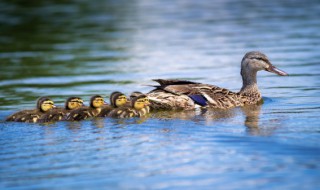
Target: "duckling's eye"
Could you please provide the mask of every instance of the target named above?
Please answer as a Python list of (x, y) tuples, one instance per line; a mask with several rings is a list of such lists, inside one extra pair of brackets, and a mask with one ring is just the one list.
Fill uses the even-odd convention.
[(52, 102), (44, 102), (44, 104), (48, 104), (53, 105), (55, 104)]
[(118, 99), (126, 99), (126, 97), (124, 96), (119, 96)]

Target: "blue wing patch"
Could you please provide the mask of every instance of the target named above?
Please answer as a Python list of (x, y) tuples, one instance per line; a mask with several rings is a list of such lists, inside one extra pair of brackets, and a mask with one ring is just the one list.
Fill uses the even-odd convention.
[(197, 104), (201, 106), (206, 106), (207, 105), (207, 101), (205, 97), (201, 95), (189, 95), (190, 98)]

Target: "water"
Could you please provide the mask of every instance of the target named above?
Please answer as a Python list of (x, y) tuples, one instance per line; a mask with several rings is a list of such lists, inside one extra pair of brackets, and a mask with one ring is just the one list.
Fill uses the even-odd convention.
[[(0, 121), (0, 188), (9, 189), (126, 189), (244, 189), (319, 189), (320, 165), (320, 129), (319, 110), (320, 77), (319, 30), (320, 5), (317, 0), (297, 1), (238, 1), (234, 0), (208, 1), (146, 1), (51, 1), (27, 1), (23, 3), (0, 1)], [(280, 77), (263, 71), (258, 74), (259, 87), (264, 97), (264, 105), (222, 111), (161, 112), (144, 119), (119, 120), (106, 118), (79, 122), (60, 122), (52, 124), (29, 124), (4, 122), (5, 117), (18, 110), (32, 108), (38, 96), (50, 96), (60, 106), (68, 96), (79, 95), (87, 102), (91, 95), (98, 94), (108, 97), (112, 91), (119, 90), (127, 94), (136, 90), (147, 92), (153, 89), (145, 84), (154, 84), (152, 78), (178, 78), (213, 84), (236, 91), (241, 88), (240, 62), (244, 54), (252, 50), (258, 50), (267, 54), (272, 63), (290, 74), (290, 77)]]

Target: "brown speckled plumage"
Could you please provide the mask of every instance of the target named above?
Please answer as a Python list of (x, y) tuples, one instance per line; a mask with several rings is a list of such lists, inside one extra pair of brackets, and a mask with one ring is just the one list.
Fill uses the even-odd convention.
[[(149, 100), (146, 100), (147, 98), (146, 95), (142, 94), (138, 95), (131, 100), (131, 107), (125, 106), (114, 109), (113, 110), (109, 112), (108, 117), (119, 118), (126, 118), (137, 117), (141, 117), (149, 113), (150, 109), (149, 104)], [(138, 109), (134, 106), (136, 101), (140, 101), (141, 100), (145, 100), (144, 103), (143, 103), (144, 105), (142, 109)]]
[(6, 121), (24, 122), (27, 123), (41, 123), (40, 118), (44, 115), (49, 112), (52, 108), (50, 108), (50, 110), (42, 110), (41, 105), (45, 102), (51, 103), (49, 104), (53, 106), (54, 106), (53, 103), (50, 98), (46, 97), (41, 97), (37, 99), (36, 109), (30, 110), (23, 110), (13, 114), (8, 117), (7, 117)]
[[(101, 111), (101, 108), (104, 103), (102, 96), (98, 95), (94, 95), (96, 96), (92, 96), (90, 100), (90, 106), (88, 107), (82, 107), (72, 111), (70, 113), (67, 117), (66, 120), (69, 121), (78, 121), (83, 120), (94, 117), (98, 116)], [(94, 102), (94, 101), (99, 100), (99, 105), (95, 105)]]
[[(285, 77), (287, 74), (273, 66), (268, 59), (263, 53), (253, 51), (246, 54), (242, 60), (241, 65), (241, 73), (243, 81), (243, 86), (239, 92), (233, 92), (227, 89), (208, 84), (203, 84), (189, 81), (179, 80), (171, 80), (157, 79), (153, 80), (161, 84), (158, 86), (154, 86), (157, 88), (147, 94), (150, 100), (152, 109), (187, 110), (193, 109), (199, 106), (202, 107), (209, 107), (213, 108), (226, 109), (234, 107), (255, 104), (262, 101), (262, 97), (259, 91), (256, 78), (257, 72), (261, 70), (265, 70)], [(191, 97), (195, 95), (200, 96), (204, 101), (204, 105), (198, 105), (199, 102), (194, 101)]]

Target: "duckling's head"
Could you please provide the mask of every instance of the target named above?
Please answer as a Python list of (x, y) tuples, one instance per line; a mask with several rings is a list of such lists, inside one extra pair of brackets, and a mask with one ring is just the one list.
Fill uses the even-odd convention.
[(66, 100), (65, 105), (65, 109), (67, 110), (71, 110), (79, 108), (83, 106), (83, 100), (81, 98), (77, 97), (70, 97)]
[(131, 103), (132, 104), (131, 106), (136, 109), (139, 110), (144, 108), (150, 105), (150, 103), (148, 97), (145, 95), (143, 94), (134, 98), (133, 99)]
[(260, 52), (256, 51), (253, 51), (246, 53), (242, 60), (241, 65), (241, 74), (243, 75), (252, 73), (256, 73), (258, 71), (263, 70), (274, 73), (281, 76), (287, 76), (288, 74), (272, 65), (266, 55)]
[(103, 97), (99, 95), (94, 95), (96, 96), (92, 96), (90, 100), (90, 107), (95, 108), (99, 108), (103, 106), (104, 105), (104, 101)]
[(113, 92), (110, 96), (110, 104), (114, 107), (120, 107), (124, 105), (126, 102), (127, 104), (127, 98), (123, 93), (116, 91), (117, 92)]
[(130, 96), (130, 100), (132, 100), (136, 97), (141, 96), (139, 95), (143, 95), (143, 93), (138, 91), (135, 91), (131, 93)]
[(37, 107), (40, 111), (45, 112), (46, 112), (51, 109), (55, 107), (54, 104), (54, 102), (48, 97), (40, 97), (37, 102)]

